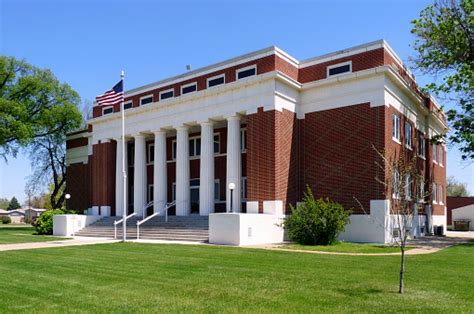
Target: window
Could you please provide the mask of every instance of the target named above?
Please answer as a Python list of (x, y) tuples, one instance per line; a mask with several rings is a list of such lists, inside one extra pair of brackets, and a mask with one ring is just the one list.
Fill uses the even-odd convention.
[(437, 198), (437, 187), (436, 183), (433, 183), (432, 194), (433, 192), (432, 198), (433, 196), (433, 203), (435, 203), (436, 204), (438, 199)]
[(152, 144), (148, 145), (148, 146), (147, 163), (150, 164), (154, 162), (154, 144)]
[(437, 163), (437, 146), (436, 144), (432, 144), (432, 154), (433, 162), (436, 163)]
[(149, 203), (153, 201), (154, 197), (153, 198), (154, 194), (154, 186), (153, 184), (149, 184), (148, 187), (147, 199), (147, 203)]
[(444, 189), (442, 185), (440, 185), (439, 188), (439, 202), (440, 204), (444, 204)]
[(124, 110), (125, 110), (129, 109), (133, 107), (133, 103), (131, 100), (130, 102), (124, 103)]
[(189, 156), (192, 157), (200, 156), (201, 143), (201, 139), (200, 137), (197, 137), (189, 139)]
[(392, 186), (393, 192), (393, 198), (395, 199), (399, 199), (400, 197), (400, 190), (401, 180), (399, 171), (396, 169), (393, 174), (393, 188)]
[(114, 107), (112, 106), (108, 106), (110, 107), (106, 107), (102, 108), (102, 115), (112, 114), (114, 111)]
[(176, 159), (177, 151), (177, 142), (178, 141), (174, 140), (172, 142), (172, 159), (174, 160)]
[(327, 67), (327, 77), (338, 75), (350, 72), (352, 71), (352, 63), (350, 60), (349, 62), (341, 63), (333, 65)]
[(181, 94), (185, 94), (195, 92), (197, 89), (197, 83), (192, 83), (187, 85), (181, 86)]
[(238, 80), (241, 79), (252, 76), (256, 75), (256, 65), (254, 65), (241, 69), (237, 70), (237, 75), (236, 75)]
[(405, 180), (405, 196), (407, 200), (411, 200), (412, 198), (412, 193), (411, 186), (412, 182), (411, 181), (411, 177), (410, 175), (406, 175)]
[(163, 91), (159, 93), (159, 96), (160, 100), (164, 100), (169, 98), (173, 98), (174, 96), (174, 90), (172, 89), (164, 91)]
[(219, 154), (220, 152), (220, 134), (214, 134), (214, 152), (215, 154)]
[(216, 179), (218, 180), (215, 180), (214, 187), (214, 197), (216, 201), (219, 201), (220, 199), (220, 180)]
[(172, 185), (172, 197), (171, 202), (176, 200), (176, 182), (173, 182)]
[(426, 153), (426, 149), (425, 144), (426, 146), (424, 134), (423, 133), (419, 133), (418, 138), (418, 156), (423, 158), (424, 159), (425, 159)]
[(396, 142), (400, 142), (400, 116), (396, 114), (393, 114), (392, 119), (392, 137)]
[(153, 96), (151, 95), (147, 96), (145, 96), (141, 98), (140, 99), (140, 105), (145, 105), (153, 102)]
[(218, 76), (212, 77), (207, 79), (207, 86), (208, 88), (223, 84), (225, 83), (225, 74), (223, 74)]
[(424, 182), (422, 182), (424, 181), (420, 182), (418, 189), (418, 202), (420, 203), (424, 203)]
[(246, 177), (242, 177), (241, 180), (241, 199), (242, 201), (246, 201), (247, 197), (247, 179)]
[(410, 123), (406, 121), (405, 124), (405, 145), (408, 149), (412, 149), (412, 127)]
[(246, 152), (247, 146), (247, 135), (246, 128), (242, 128), (241, 131), (241, 150), (242, 152)]
[(438, 153), (439, 151), (439, 159), (438, 157), (439, 165), (442, 166), (443, 166), (444, 160), (444, 150), (443, 145), (440, 145), (439, 148)]

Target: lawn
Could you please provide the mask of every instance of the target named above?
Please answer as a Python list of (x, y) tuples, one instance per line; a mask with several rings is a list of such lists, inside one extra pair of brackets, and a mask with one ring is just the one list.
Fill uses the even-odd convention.
[[(322, 246), (324, 245), (318, 245), (310, 246), (312, 245), (290, 244), (282, 246), (280, 248), (299, 250), (319, 251), (326, 252), (356, 253), (396, 253), (400, 252), (400, 248), (396, 246), (388, 246), (377, 244), (347, 243), (349, 242), (339, 242), (332, 245)], [(412, 249), (412, 247), (407, 247), (407, 250)]]
[(0, 244), (22, 243), (31, 242), (41, 242), (59, 240), (64, 240), (64, 238), (61, 238), (49, 236), (34, 235), (35, 230), (34, 227), (28, 226), (3, 225), (2, 225), (0, 225)]
[(212, 246), (158, 245), (154, 244), (118, 243), (111, 244), (0, 252), (0, 271), (2, 275), (2, 301), (0, 305), (0, 312), (168, 312), (312, 312), (316, 311), (335, 312), (345, 311), (396, 312), (471, 312), (474, 306), (474, 244), (452, 247), (433, 254), (413, 256), (407, 256), (406, 295), (397, 294), (399, 256), (353, 256), (325, 255)]

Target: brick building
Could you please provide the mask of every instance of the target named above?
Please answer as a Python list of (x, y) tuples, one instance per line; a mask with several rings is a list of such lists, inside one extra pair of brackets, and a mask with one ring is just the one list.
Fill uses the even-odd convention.
[[(134, 89), (125, 92), (126, 162), (128, 166), (127, 209), (141, 217), (164, 210), (166, 204), (175, 200), (177, 205), (169, 209), (169, 214), (181, 216), (196, 214), (203, 216), (231, 210), (229, 183), (235, 183), (232, 203), (233, 211), (245, 213), (289, 213), (289, 205), (300, 201), (306, 186), (310, 186), (316, 197), (327, 197), (353, 210), (351, 221), (343, 237), (347, 240), (389, 242), (390, 232), (386, 226), (375, 226), (374, 219), (385, 221), (390, 215), (390, 193), (374, 177), (385, 178), (375, 163), (378, 155), (373, 148), (386, 151), (389, 156), (395, 156), (403, 151), (416, 155), (429, 184), (421, 188), (432, 193), (423, 201), (435, 225), (446, 225), (445, 191), (446, 181), (446, 154), (444, 146), (429, 144), (431, 136), (444, 132), (446, 125), (445, 117), (434, 99), (421, 93), (413, 76), (386, 42), (381, 40), (302, 61), (295, 59), (277, 47), (271, 47)], [(121, 169), (121, 121), (120, 106), (104, 107), (95, 106), (88, 129), (68, 135), (67, 143), (67, 189), (72, 196), (70, 207), (103, 215), (121, 216), (123, 208)], [(426, 216), (420, 213), (420, 227)], [(146, 209), (151, 200), (154, 206)]]

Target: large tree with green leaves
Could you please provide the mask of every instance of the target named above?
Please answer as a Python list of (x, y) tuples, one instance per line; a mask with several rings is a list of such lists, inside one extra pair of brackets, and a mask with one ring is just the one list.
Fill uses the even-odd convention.
[(13, 210), (21, 208), (21, 206), (18, 201), (16, 197), (12, 197), (11, 201), (9, 203), (7, 210)]
[(38, 190), (43, 191), (52, 183), (51, 201), (53, 208), (60, 207), (64, 201), (65, 171), (65, 144), (66, 134), (80, 127), (82, 123), (82, 115), (78, 108), (80, 101), (79, 95), (68, 85), (59, 81), (50, 70), (37, 68), (23, 61), (10, 57), (0, 56), (0, 156), (6, 159), (10, 156), (15, 156), (20, 148), (29, 151), (34, 172), (30, 179), (31, 191)]
[(473, 97), (474, 81), (473, 12), (474, 0), (437, 0), (435, 3), (422, 10), (418, 19), (412, 21), (413, 26), (412, 31), (416, 38), (413, 46), (417, 53), (415, 60), (416, 65), (423, 73), (433, 75), (441, 80), (427, 85), (426, 90), (442, 97), (454, 105), (447, 112), (447, 117), (452, 129), (449, 139), (452, 143), (457, 144), (462, 154), (463, 159), (474, 159), (474, 113), (473, 108), (474, 104)]

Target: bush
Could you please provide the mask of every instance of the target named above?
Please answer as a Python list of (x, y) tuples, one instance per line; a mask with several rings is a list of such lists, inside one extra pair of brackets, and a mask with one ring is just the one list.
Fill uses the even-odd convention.
[(10, 224), (12, 221), (10, 217), (8, 216), (2, 216), (1, 219), (2, 224)]
[(64, 210), (59, 209), (55, 209), (57, 210), (50, 210), (46, 211), (39, 216), (35, 224), (36, 233), (38, 234), (49, 235), (53, 233), (53, 217), (54, 215), (58, 215), (65, 214)]
[(296, 207), (290, 205), (292, 214), (284, 220), (283, 226), (287, 231), (290, 239), (301, 244), (310, 245), (327, 245), (335, 243), (339, 234), (344, 230), (346, 225), (349, 221), (351, 211), (345, 209), (339, 204), (326, 199), (315, 200), (310, 188), (308, 187), (304, 195), (303, 202)]

